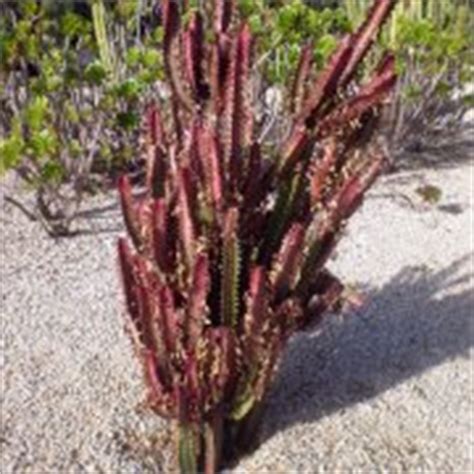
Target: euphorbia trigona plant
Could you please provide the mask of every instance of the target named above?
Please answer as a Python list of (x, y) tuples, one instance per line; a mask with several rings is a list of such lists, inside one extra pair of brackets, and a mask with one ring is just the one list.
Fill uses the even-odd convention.
[(324, 312), (342, 303), (345, 287), (325, 267), (344, 226), (383, 167), (385, 160), (383, 151), (373, 138), (379, 108), (395, 84), (394, 59), (387, 53), (367, 83), (356, 85), (355, 73), (394, 4), (395, 0), (376, 0), (360, 30), (342, 39), (327, 66), (313, 78), (311, 46), (304, 48), (292, 88), (288, 113), (292, 123), (287, 137), (270, 151), (259, 144), (252, 92), (252, 36), (247, 25), (237, 22), (234, 0), (213, 0), (211, 13), (204, 18), (198, 11), (192, 14), (186, 26), (181, 25), (178, 2), (162, 1), (164, 28), (164, 55), (170, 93), (169, 106), (163, 114), (153, 105), (147, 111), (148, 155), (146, 193), (134, 199), (126, 176), (119, 183), (123, 215), (131, 243), (121, 238), (118, 249), (131, 333), (143, 365), (152, 408), (162, 416), (177, 420), (179, 461), (182, 472), (215, 472), (224, 460), (248, 443), (284, 345), (293, 333), (320, 319)]

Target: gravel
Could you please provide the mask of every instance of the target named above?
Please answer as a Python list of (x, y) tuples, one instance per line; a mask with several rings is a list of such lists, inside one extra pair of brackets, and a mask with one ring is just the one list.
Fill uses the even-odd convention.
[[(472, 360), (474, 341), (473, 326), (472, 181), (472, 163), (457, 164), (455, 168), (405, 173), (384, 177), (370, 194), (364, 206), (352, 220), (331, 266), (342, 278), (364, 290), (368, 300), (363, 308), (343, 316), (329, 316), (320, 327), (295, 337), (290, 344), (268, 402), (260, 447), (231, 472), (262, 473), (422, 472), (455, 474), (473, 472), (472, 440), (473, 422)], [(123, 230), (114, 194), (90, 201), (80, 225), (84, 232), (75, 238), (55, 240), (46, 237), (40, 228), (6, 203), (1, 212), (1, 431), (1, 473), (170, 473), (173, 465), (173, 441), (166, 423), (146, 411), (140, 372), (126, 334), (115, 257), (115, 239)], [(439, 202), (429, 205), (415, 190), (425, 184), (440, 186), (443, 193)]]

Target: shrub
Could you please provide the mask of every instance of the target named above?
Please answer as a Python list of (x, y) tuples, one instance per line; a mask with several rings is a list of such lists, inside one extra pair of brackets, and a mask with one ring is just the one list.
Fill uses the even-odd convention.
[(216, 0), (206, 4), (211, 8), (191, 11), (181, 23), (177, 2), (162, 1), (164, 28), (164, 58), (170, 101), (149, 107), (147, 112), (148, 148), (147, 184), (145, 192), (135, 197), (127, 176), (120, 178), (119, 189), (124, 219), (130, 239), (121, 238), (117, 245), (130, 331), (144, 370), (151, 408), (161, 416), (177, 420), (179, 462), (182, 473), (213, 472), (251, 443), (277, 363), (290, 335), (319, 320), (327, 310), (336, 310), (345, 300), (344, 285), (325, 267), (347, 221), (386, 163), (382, 145), (373, 139), (380, 107), (396, 81), (393, 55), (386, 54), (368, 81), (358, 86), (354, 75), (395, 2), (391, 0), (377, 0), (359, 30), (341, 40), (325, 68), (314, 78), (310, 45), (303, 49), (293, 84), (291, 109), (286, 111), (293, 123), (282, 143), (264, 148), (256, 137), (252, 59), (253, 38), (248, 24), (236, 21), (234, 1)]
[[(146, 2), (125, 2), (106, 8), (101, 0), (94, 0), (88, 8), (88, 2), (73, 4), (49, 2), (26, 1), (4, 4), (0, 24), (0, 55), (2, 59), (0, 78), (3, 88), (0, 98), (0, 175), (13, 168), (28, 186), (35, 191), (36, 203), (28, 214), (40, 220), (51, 235), (63, 235), (69, 233), (84, 194), (103, 186), (106, 176), (127, 165), (135, 154), (138, 144), (139, 118), (148, 93), (154, 90), (163, 70), (161, 56), (150, 44), (155, 44), (161, 34), (153, 10), (144, 10), (139, 19), (148, 18), (144, 25), (136, 21), (135, 7)], [(82, 4), (86, 11), (77, 9)]]

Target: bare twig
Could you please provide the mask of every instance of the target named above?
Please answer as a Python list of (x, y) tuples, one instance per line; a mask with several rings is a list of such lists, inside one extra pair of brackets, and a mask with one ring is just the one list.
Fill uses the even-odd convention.
[(18, 209), (26, 216), (32, 221), (37, 221), (39, 220), (38, 216), (37, 216), (32, 212), (22, 203), (18, 200), (9, 195), (5, 195), (4, 200)]

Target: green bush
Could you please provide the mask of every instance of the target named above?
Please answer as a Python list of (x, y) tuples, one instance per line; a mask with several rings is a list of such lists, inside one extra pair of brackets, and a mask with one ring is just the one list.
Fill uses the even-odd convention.
[(143, 26), (142, 18), (151, 17), (151, 2), (128, 1), (105, 7), (103, 1), (93, 0), (85, 15), (75, 11), (73, 3), (38, 2), (26, 0), (15, 4), (4, 4), (0, 23), (0, 55), (2, 59), (0, 109), (0, 174), (14, 168), (24, 181), (35, 190), (37, 204), (31, 213), (42, 222), (49, 233), (59, 235), (68, 233), (85, 192), (91, 191), (105, 183), (103, 179), (135, 158), (138, 146), (139, 118), (144, 104), (162, 76), (162, 60), (155, 47), (161, 35), (159, 26)]
[(336, 46), (337, 40), (341, 33), (349, 31), (350, 24), (342, 8), (328, 8), (316, 9), (311, 7), (302, 0), (296, 0), (288, 2), (265, 0), (239, 0), (240, 11), (247, 19), (254, 33), (259, 40), (259, 48), (261, 59), (257, 63), (262, 65), (262, 73), (267, 83), (281, 85), (289, 81), (292, 72), (296, 66), (303, 45), (307, 42), (312, 42), (314, 49), (314, 56), (319, 66), (323, 65)]
[[(127, 166), (141, 169), (138, 160), (140, 117), (149, 98), (163, 93), (163, 57), (156, 47), (162, 42), (163, 34), (155, 0), (134, 0), (115, 2), (92, 0), (58, 2), (51, 0), (2, 3), (0, 19), (0, 175), (14, 168), (26, 183), (36, 191), (37, 205), (33, 212), (51, 234), (67, 234), (84, 194), (102, 186), (108, 177)], [(367, 59), (360, 75), (366, 75), (378, 61), (384, 48), (389, 47), (395, 51), (400, 78), (393, 101), (386, 114), (386, 134), (393, 155), (400, 155), (408, 149), (417, 149), (426, 142), (433, 144), (441, 137), (451, 138), (460, 128), (463, 116), (473, 101), (473, 96), (462, 92), (473, 73), (473, 9), (468, 0), (406, 0), (400, 2), (378, 45)], [(257, 88), (260, 94), (271, 89), (270, 106), (256, 111), (257, 120), (267, 124), (261, 137), (269, 143), (286, 130), (290, 117), (279, 114), (282, 104), (290, 102), (291, 97), (281, 95), (291, 81), (291, 72), (296, 67), (303, 45), (311, 45), (313, 60), (320, 69), (343, 34), (355, 29), (365, 16), (368, 0), (320, 0), (316, 1), (238, 0), (238, 5), (258, 41), (254, 70), (260, 78)], [(213, 3), (202, 0), (187, 0), (191, 12)]]

